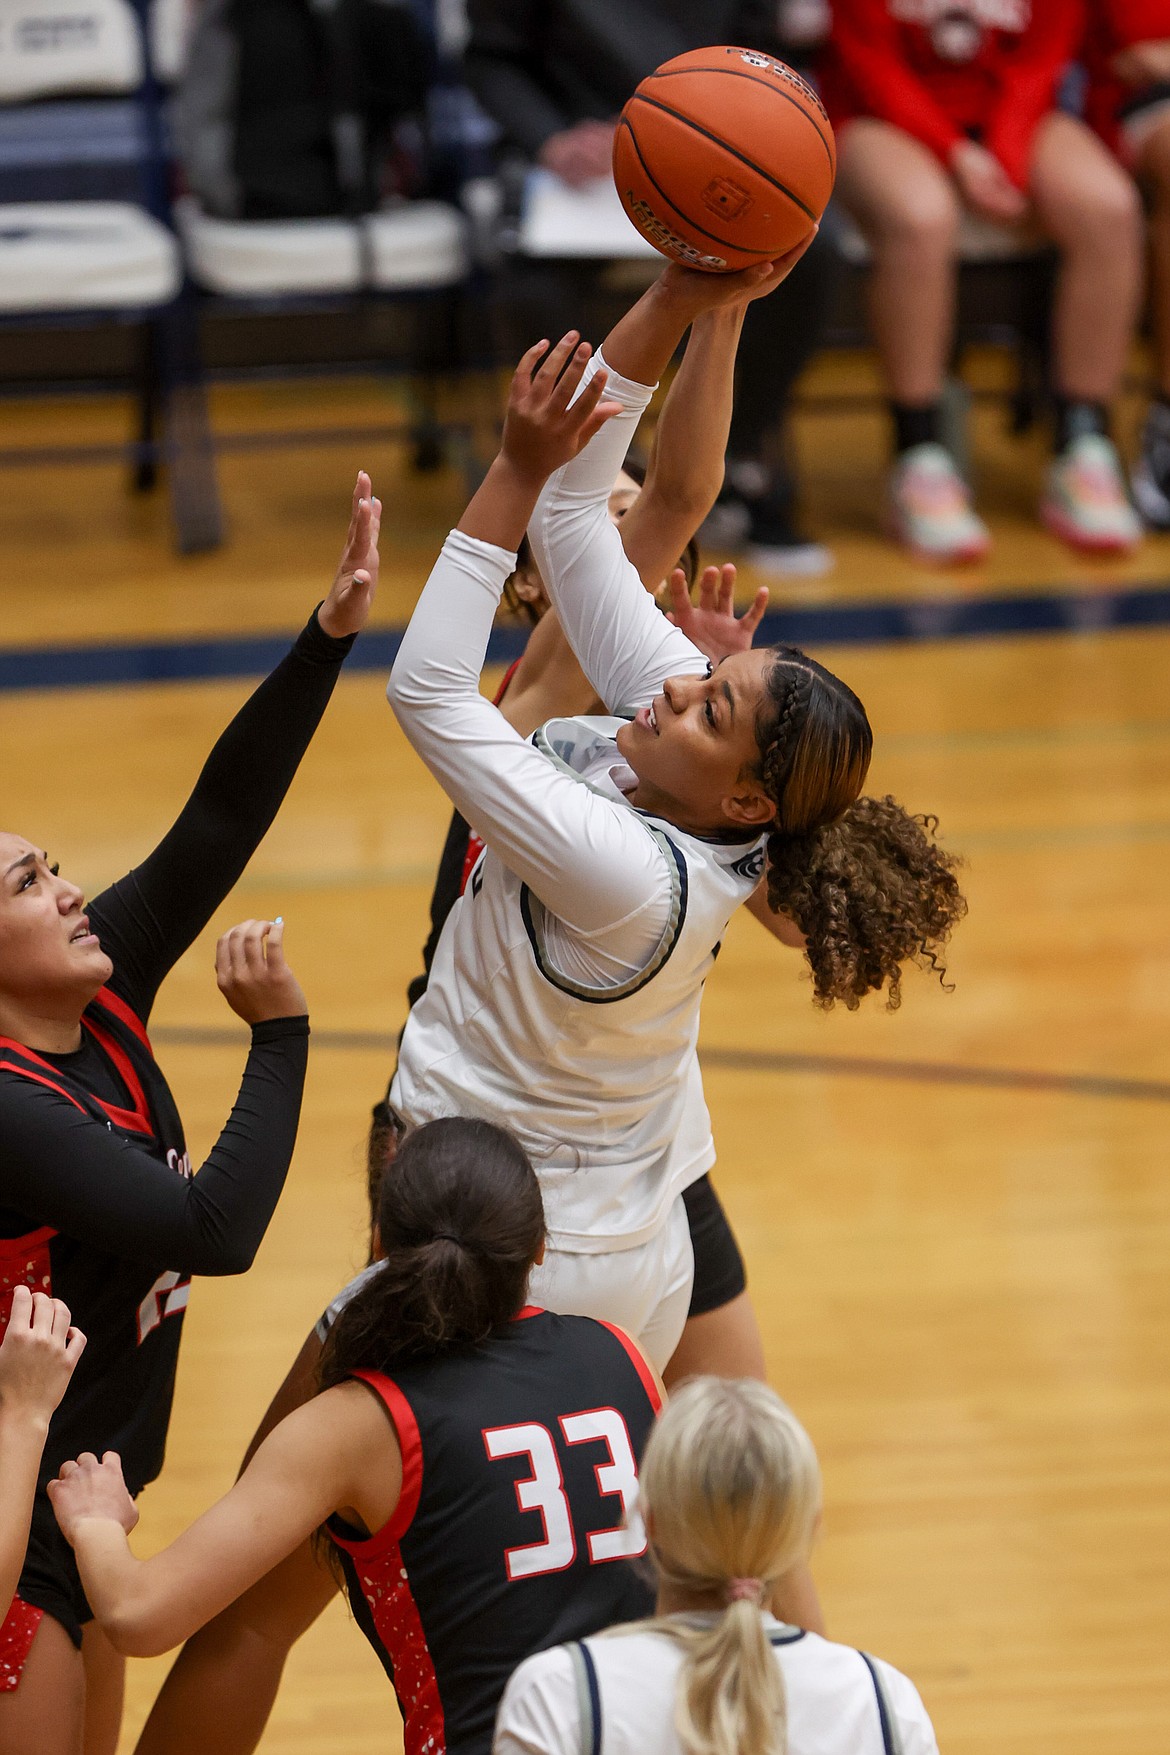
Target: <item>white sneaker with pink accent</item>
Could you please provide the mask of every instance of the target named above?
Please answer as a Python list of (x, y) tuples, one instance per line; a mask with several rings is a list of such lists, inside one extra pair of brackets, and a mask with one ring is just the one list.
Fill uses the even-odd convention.
[(1040, 507), (1042, 523), (1055, 535), (1079, 550), (1103, 553), (1125, 553), (1137, 546), (1142, 534), (1142, 523), (1127, 494), (1124, 475), (1115, 446), (1103, 434), (1091, 433), (1074, 438), (1049, 467)]
[(972, 508), (970, 491), (949, 451), (934, 442), (913, 447), (898, 457), (889, 484), (889, 513), (891, 526), (896, 539), (921, 559), (936, 563), (958, 563), (979, 560), (989, 551), (991, 539), (987, 527)]

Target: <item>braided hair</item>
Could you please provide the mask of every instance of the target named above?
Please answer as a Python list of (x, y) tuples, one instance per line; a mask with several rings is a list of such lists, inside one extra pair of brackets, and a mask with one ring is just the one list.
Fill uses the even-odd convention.
[(766, 684), (766, 700), (756, 725), (760, 754), (759, 779), (776, 812), (766, 848), (769, 906), (792, 919), (804, 936), (816, 1002), (828, 1010), (838, 999), (853, 1011), (867, 992), (886, 989), (889, 1010), (901, 1004), (901, 967), (910, 962), (932, 969), (945, 983), (945, 965), (938, 953), (967, 909), (955, 873), (959, 860), (936, 844), (937, 818), (911, 815), (893, 799), (861, 796), (872, 753), (872, 732), (861, 701), (837, 676), (793, 646), (775, 646)]

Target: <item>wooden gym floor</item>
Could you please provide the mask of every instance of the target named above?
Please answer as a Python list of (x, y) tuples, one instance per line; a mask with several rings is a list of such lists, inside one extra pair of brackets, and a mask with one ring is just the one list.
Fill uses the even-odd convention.
[[(815, 1566), (832, 1634), (887, 1656), (918, 1681), (948, 1755), (1163, 1755), (1170, 1743), (1170, 1328), (1167, 1041), (1170, 1036), (1170, 628), (816, 647), (866, 699), (878, 740), (871, 786), (938, 813), (949, 843), (966, 854), (971, 914), (953, 944), (953, 993), (912, 978), (901, 1013), (817, 1014), (796, 962), (745, 917), (735, 923), (708, 992), (702, 1040), (720, 1158), (717, 1181), (744, 1244), (775, 1381), (808, 1423), (824, 1462), (827, 1515)], [(210, 958), (216, 930), (245, 915), (283, 914), (316, 1029), (300, 1143), (286, 1194), (251, 1274), (197, 1285), (189, 1315), (167, 1468), (145, 1499), (139, 1549), (164, 1543), (229, 1484), (257, 1416), (319, 1309), (363, 1257), (362, 1139), (369, 1105), (384, 1084), (418, 954), (447, 807), (395, 728), (377, 673), (345, 678), (284, 810), (239, 889), (163, 990), (153, 1029), (199, 1160), (227, 1114), (244, 1054), (243, 1034), (216, 994)], [(219, 555), (184, 561), (170, 553), (163, 499), (132, 502), (114, 468), (24, 469), (0, 477), (0, 645), (5, 651), (295, 629), (327, 586), (355, 467), (370, 466), (387, 503), (380, 623), (400, 625), (461, 497), (453, 474), (411, 479), (392, 447), (359, 456), (321, 447), (233, 457), (220, 468), (234, 539)], [(246, 681), (0, 693), (4, 822), (43, 842), (91, 892), (142, 854), (165, 827)], [(1157, 597), (1170, 581), (1170, 541), (1150, 541), (1130, 563), (1078, 564), (1029, 523), (1042, 449), (1002, 438), (994, 410), (976, 417), (979, 478), (998, 541), (995, 559), (974, 575), (923, 575), (880, 542), (881, 420), (808, 411), (797, 423), (812, 523), (839, 556), (833, 577), (774, 593), (774, 603), (919, 602), (1072, 592), (1103, 605), (1122, 586)], [(379, 1667), (338, 1604), (295, 1652), (264, 1748), (271, 1755), (365, 1755), (400, 1748), (397, 1715)], [(217, 425), (386, 418), (386, 390), (356, 382), (217, 391)], [(6, 405), (7, 443), (76, 442), (120, 432), (126, 412), (114, 401)], [(128, 1752), (169, 1660), (132, 1664), (123, 1750)], [(853, 358), (817, 368), (822, 386), (856, 381)]]

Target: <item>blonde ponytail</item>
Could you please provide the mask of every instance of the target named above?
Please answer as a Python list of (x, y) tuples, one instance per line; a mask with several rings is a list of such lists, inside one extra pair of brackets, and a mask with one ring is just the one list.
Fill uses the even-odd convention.
[(649, 1440), (640, 1470), (640, 1505), (647, 1522), (650, 1550), (661, 1580), (687, 1592), (721, 1596), (727, 1605), (714, 1621), (664, 1616), (643, 1625), (669, 1637), (683, 1649), (674, 1723), (686, 1755), (785, 1755), (788, 1741), (783, 1680), (759, 1613), (773, 1586), (809, 1553), (820, 1502), (820, 1473), (810, 1439), (785, 1404), (764, 1384), (707, 1377), (691, 1380), (673, 1396)]

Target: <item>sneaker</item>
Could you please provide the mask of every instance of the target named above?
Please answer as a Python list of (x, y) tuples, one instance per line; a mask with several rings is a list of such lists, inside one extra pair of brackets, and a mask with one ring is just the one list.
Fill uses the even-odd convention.
[(1147, 525), (1156, 530), (1170, 530), (1170, 405), (1164, 401), (1151, 404), (1143, 430), (1140, 455), (1131, 477), (1133, 496), (1139, 510)]
[(896, 539), (923, 560), (936, 563), (971, 562), (985, 557), (991, 545), (990, 532), (972, 508), (970, 491), (950, 453), (942, 445), (927, 443), (910, 448), (897, 459), (889, 485), (889, 516)]
[(1110, 440), (1101, 434), (1089, 433), (1072, 440), (1049, 467), (1040, 507), (1041, 520), (1049, 530), (1076, 549), (1099, 553), (1128, 552), (1140, 541), (1142, 525), (1127, 495), (1125, 481), (1117, 451)]

